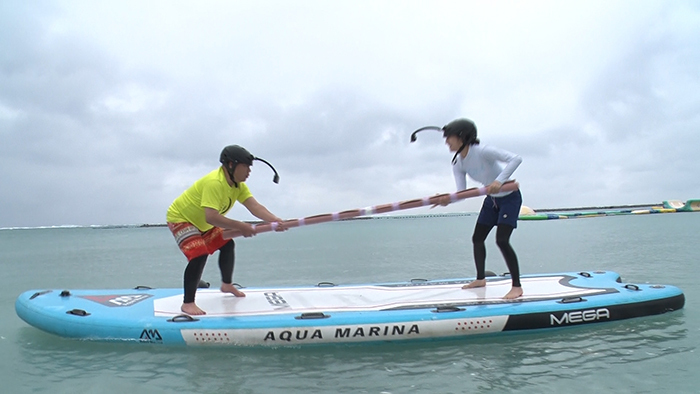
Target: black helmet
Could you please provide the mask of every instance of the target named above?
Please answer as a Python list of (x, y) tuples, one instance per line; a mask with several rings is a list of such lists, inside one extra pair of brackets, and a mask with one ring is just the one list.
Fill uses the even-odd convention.
[(234, 166), (239, 163), (247, 164), (248, 165), (252, 165), (255, 158), (251, 153), (244, 148), (240, 146), (236, 145), (229, 145), (224, 148), (221, 153), (220, 158), (220, 162), (225, 165), (229, 162), (233, 162)]
[(446, 137), (453, 135), (459, 137), (465, 144), (469, 145), (473, 143), (478, 143), (477, 134), (477, 130), (475, 124), (471, 120), (462, 118), (455, 120), (442, 127), (443, 132), (443, 136)]
[(458, 137), (462, 140), (462, 145), (455, 154), (451, 162), (454, 164), (458, 155), (463, 151), (466, 146), (479, 143), (480, 142), (477, 137), (477, 132), (475, 124), (469, 119), (461, 118), (463, 119), (458, 119), (451, 122), (441, 128), (436, 126), (429, 126), (423, 127), (415, 131), (411, 135), (411, 142), (415, 142), (417, 138), (416, 134), (421, 131), (426, 130), (433, 130), (442, 131), (445, 138), (454, 135)]
[[(233, 171), (237, 164), (241, 164), (252, 165), (254, 160), (262, 161), (272, 169), (274, 173), (273, 182), (275, 183), (279, 183), (279, 176), (277, 172), (271, 164), (265, 160), (260, 158), (257, 158), (244, 148), (238, 145), (228, 145), (222, 151), (220, 157), (220, 161), (224, 166), (228, 172), (231, 179), (237, 187), (237, 183), (233, 179)], [(228, 166), (228, 162), (234, 164), (232, 168)]]

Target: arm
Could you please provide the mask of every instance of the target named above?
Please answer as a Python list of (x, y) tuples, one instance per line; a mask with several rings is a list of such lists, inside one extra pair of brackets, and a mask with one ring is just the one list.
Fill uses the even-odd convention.
[(452, 168), (457, 190), (457, 191), (461, 191), (466, 189), (467, 184), (466, 179), (466, 172), (457, 167), (456, 163)]
[(486, 150), (487, 154), (493, 159), (507, 164), (505, 166), (496, 179), (501, 184), (510, 179), (510, 178), (514, 172), (522, 162), (522, 158), (518, 155), (505, 150), (494, 148), (492, 147)]
[(241, 232), (245, 237), (250, 237), (255, 235), (255, 231), (251, 225), (246, 223), (227, 218), (219, 213), (216, 209), (205, 207), (205, 218), (207, 222), (213, 226), (221, 228), (225, 230), (237, 230)]
[(497, 177), (488, 187), (488, 193), (493, 194), (497, 193), (504, 182), (508, 181), (514, 172), (522, 162), (522, 158), (518, 155), (505, 150), (492, 147), (489, 147), (484, 150), (484, 154), (488, 156), (488, 158), (492, 160), (506, 163), (506, 164)]
[(258, 218), (266, 222), (270, 223), (277, 222), (278, 226), (277, 231), (283, 231), (284, 227), (282, 223), (283, 220), (270, 212), (267, 208), (258, 202), (254, 197), (250, 197), (242, 203), (249, 211), (253, 215)]

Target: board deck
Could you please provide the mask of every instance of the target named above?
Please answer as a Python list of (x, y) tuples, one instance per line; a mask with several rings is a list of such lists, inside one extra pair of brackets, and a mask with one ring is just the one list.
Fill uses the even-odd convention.
[[(335, 287), (281, 288), (275, 289), (253, 289), (246, 291), (246, 297), (239, 298), (229, 294), (222, 293), (217, 289), (198, 290), (197, 295), (197, 304), (208, 313), (200, 318), (229, 317), (238, 317), (256, 315), (272, 315), (294, 313), (383, 311), (453, 305), (464, 306), (491, 303), (504, 303), (503, 297), (511, 288), (511, 278), (501, 278), (490, 281), (487, 287), (471, 289), (462, 289), (463, 285), (469, 282), (464, 280), (449, 280), (436, 283), (405, 283), (389, 285), (366, 285)], [(517, 300), (520, 302), (597, 294), (601, 294), (612, 290), (606, 289), (579, 288), (570, 284), (571, 276), (552, 276), (522, 278), (524, 296)], [(181, 314), (182, 294), (154, 300), (155, 316), (170, 317)]]

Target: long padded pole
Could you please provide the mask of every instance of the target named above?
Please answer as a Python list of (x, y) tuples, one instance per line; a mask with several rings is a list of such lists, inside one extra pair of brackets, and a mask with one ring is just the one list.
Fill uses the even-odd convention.
[[(416, 208), (425, 206), (438, 204), (441, 198), (449, 195), (451, 202), (479, 196), (486, 195), (487, 191), (486, 187), (480, 188), (472, 188), (449, 194), (450, 193), (441, 194), (433, 196), (381, 205), (339, 212), (322, 214), (296, 219), (286, 220), (282, 222), (287, 229), (291, 228), (354, 218), (368, 215), (386, 213), (396, 211)], [(253, 224), (253, 226), (257, 234), (276, 230), (278, 225), (277, 221), (272, 223)], [(509, 181), (503, 184), (499, 192), (507, 192), (516, 190), (520, 187), (516, 181)], [(235, 230), (224, 230), (224, 238), (233, 238), (242, 236), (241, 233)]]

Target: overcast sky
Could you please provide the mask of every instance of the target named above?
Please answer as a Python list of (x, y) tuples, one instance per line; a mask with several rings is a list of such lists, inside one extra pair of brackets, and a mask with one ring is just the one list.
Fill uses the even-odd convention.
[[(222, 147), (236, 143), (275, 165), (282, 179), (274, 185), (270, 169), (256, 161), (248, 184), (257, 199), (282, 218), (293, 218), (411, 199), (455, 190), (448, 150), (439, 132), (423, 132), (416, 143), (409, 144), (410, 132), (425, 125), (441, 126), (463, 116), (475, 121), (481, 141), (522, 155), (523, 163), (513, 176), (521, 183), (525, 206), (544, 208), (660, 203), (664, 200), (700, 198), (700, 5), (698, 1), (285, 1), (44, 1), (2, 0), (0, 12), (0, 227), (163, 223), (169, 203), (196, 180), (216, 167)], [(472, 199), (431, 212), (478, 211), (481, 199)], [(227, 216), (247, 220), (253, 217), (237, 206)], [(429, 212), (423, 208), (404, 213)], [(468, 187), (481, 186), (469, 179)]]

